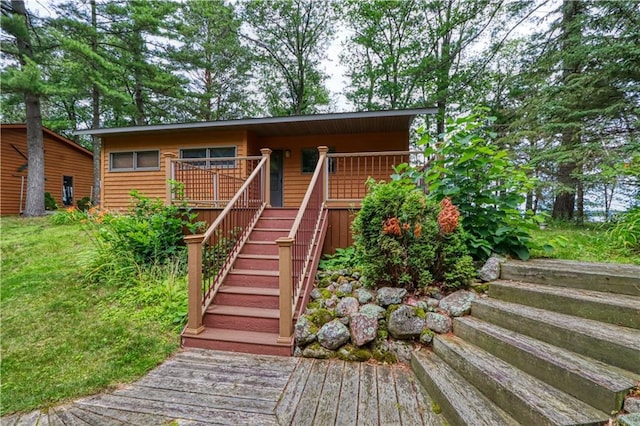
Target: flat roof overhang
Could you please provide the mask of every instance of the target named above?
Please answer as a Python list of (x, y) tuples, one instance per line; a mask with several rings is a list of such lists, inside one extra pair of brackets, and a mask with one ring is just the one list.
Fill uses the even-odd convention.
[(228, 120), (220, 121), (151, 125), (111, 128), (76, 130), (73, 134), (80, 135), (109, 136), (128, 135), (139, 133), (174, 132), (209, 129), (222, 131), (245, 130), (264, 137), (273, 136), (293, 136), (311, 134), (335, 134), (407, 131), (416, 115), (432, 115), (437, 112), (437, 108), (418, 108), (414, 109), (339, 113), (298, 116), (272, 117)]

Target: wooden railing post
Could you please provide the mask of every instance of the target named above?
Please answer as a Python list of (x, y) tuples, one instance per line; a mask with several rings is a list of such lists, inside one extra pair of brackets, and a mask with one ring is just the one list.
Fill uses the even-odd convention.
[(192, 235), (184, 237), (188, 248), (188, 319), (184, 334), (195, 335), (201, 333), (204, 329), (202, 321), (202, 242), (205, 235)]
[(261, 150), (262, 156), (268, 158), (265, 164), (264, 171), (263, 188), (262, 188), (264, 200), (266, 204), (266, 207), (271, 207), (270, 198), (270, 186), (271, 188), (270, 179), (270, 155), (272, 150), (268, 148), (262, 148)]
[(329, 151), (329, 148), (326, 146), (319, 146), (318, 148), (320, 160), (324, 157), (324, 176), (321, 183), (322, 187), (320, 193), (321, 191), (321, 204), (325, 202), (327, 198), (328, 181), (329, 173), (329, 160), (326, 158)]
[(173, 200), (172, 186), (171, 182), (174, 178), (172, 162), (177, 156), (175, 153), (171, 152), (164, 153), (165, 163), (165, 173), (166, 177), (165, 179), (166, 187), (166, 191), (165, 198), (166, 196), (165, 205), (171, 205)]
[(279, 250), (279, 308), (280, 312), (279, 321), (279, 336), (277, 340), (280, 343), (290, 344), (293, 334), (293, 310), (292, 306), (293, 290), (293, 286), (292, 269), (293, 265), (292, 258), (292, 247), (294, 243), (294, 239), (289, 237), (281, 237), (276, 240)]

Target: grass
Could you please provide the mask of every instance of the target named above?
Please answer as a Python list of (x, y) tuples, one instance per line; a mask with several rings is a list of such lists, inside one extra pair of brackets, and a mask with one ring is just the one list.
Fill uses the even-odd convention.
[(111, 388), (121, 383), (135, 380), (157, 365), (178, 348), (178, 334), (175, 327), (158, 320), (151, 307), (140, 306), (139, 298), (120, 297), (131, 293), (131, 289), (88, 283), (83, 278), (85, 265), (95, 251), (90, 237), (79, 225), (53, 225), (48, 218), (1, 218), (1, 275), (0, 304), (2, 335), (0, 346), (2, 351), (0, 415), (41, 408)]
[(587, 224), (580, 226), (561, 222), (550, 224), (547, 229), (534, 231), (532, 235), (534, 242), (541, 246), (548, 243), (555, 247), (551, 253), (547, 253), (542, 250), (532, 250), (532, 257), (563, 259), (590, 262), (624, 263), (640, 265), (640, 254), (632, 252), (621, 247), (609, 237), (607, 225), (601, 224)]

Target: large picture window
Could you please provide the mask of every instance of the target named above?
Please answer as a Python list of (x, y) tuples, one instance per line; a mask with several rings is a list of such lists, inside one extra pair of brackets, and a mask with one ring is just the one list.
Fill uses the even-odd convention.
[(152, 150), (150, 151), (138, 151), (116, 152), (110, 153), (109, 167), (110, 171), (134, 171), (159, 170), (159, 150)]
[[(317, 148), (302, 148), (302, 161), (301, 159), (302, 166), (302, 173), (314, 173), (319, 157), (319, 153)], [(329, 163), (329, 172), (334, 174), (335, 170), (335, 159), (332, 158), (328, 159)], [(335, 148), (329, 148), (329, 153), (335, 153)]]
[(195, 165), (209, 167), (235, 167), (235, 160), (228, 159), (224, 160), (216, 160), (216, 158), (225, 158), (236, 157), (237, 150), (236, 146), (231, 146), (227, 147), (210, 147), (198, 148), (180, 149), (180, 157), (184, 159), (190, 159), (207, 158), (208, 160), (200, 162), (196, 162), (190, 163)]

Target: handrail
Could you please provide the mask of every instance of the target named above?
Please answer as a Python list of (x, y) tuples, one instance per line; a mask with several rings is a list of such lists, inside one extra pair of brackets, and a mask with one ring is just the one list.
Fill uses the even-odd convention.
[(202, 313), (212, 301), (263, 210), (268, 204), (269, 189), (264, 186), (268, 179), (271, 149), (262, 149), (263, 156), (257, 166), (209, 227), (203, 234), (185, 238), (189, 249), (188, 257), (189, 279), (189, 302), (188, 321), (183, 334), (198, 334), (203, 330), (202, 319)]

